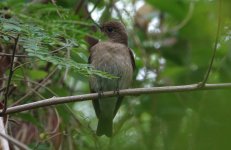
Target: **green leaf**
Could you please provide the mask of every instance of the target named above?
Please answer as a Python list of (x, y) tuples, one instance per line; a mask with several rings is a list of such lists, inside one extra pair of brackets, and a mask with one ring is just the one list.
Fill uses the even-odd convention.
[(9, 37), (2, 35), (2, 36), (5, 41), (9, 41)]
[(40, 80), (45, 78), (47, 74), (47, 72), (40, 70), (30, 70), (28, 73), (31, 79), (36, 80)]
[(4, 23), (2, 27), (3, 27), (3, 31), (15, 31), (20, 32), (21, 30), (22, 29), (18, 26), (13, 24)]

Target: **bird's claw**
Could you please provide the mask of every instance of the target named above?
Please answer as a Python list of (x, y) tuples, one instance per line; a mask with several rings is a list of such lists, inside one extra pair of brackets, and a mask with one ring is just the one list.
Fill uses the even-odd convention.
[(104, 94), (102, 90), (101, 89), (98, 93), (99, 100)]
[(118, 96), (120, 96), (120, 92), (119, 89), (115, 89), (114, 91), (114, 95), (115, 94)]
[(205, 86), (204, 82), (200, 82), (197, 84), (197, 88), (203, 88)]

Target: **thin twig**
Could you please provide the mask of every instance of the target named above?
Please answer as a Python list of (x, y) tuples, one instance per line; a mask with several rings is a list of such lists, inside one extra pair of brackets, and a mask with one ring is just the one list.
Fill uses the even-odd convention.
[[(0, 132), (0, 136), (8, 141), (16, 146), (21, 149), (25, 150), (29, 150), (30, 148), (25, 145), (17, 140), (6, 134), (4, 127), (2, 121), (3, 123), (3, 118), (0, 118), (1, 124), (1, 126), (0, 131), (4, 131), (2, 132)], [(3, 148), (2, 145), (1, 146), (1, 148)], [(3, 141), (2, 139), (1, 142)], [(0, 143), (2, 144), (4, 143)], [(6, 147), (5, 148), (6, 150)]]
[[(64, 75), (63, 80), (66, 80), (68, 73), (68, 72), (70, 68), (68, 67), (66, 67)], [(71, 55), (70, 52), (70, 48), (67, 47), (67, 51), (66, 56), (67, 59), (70, 59)], [(66, 42), (68, 42), (67, 40)]]
[[(55, 96), (58, 96), (58, 94), (57, 94), (51, 89), (46, 86), (45, 85), (35, 81), (30, 80), (26, 79), (28, 80), (25, 80), (25, 82), (29, 82), (37, 85), (38, 86), (42, 87), (43, 88)], [(69, 114), (72, 115), (72, 116), (75, 120), (79, 126), (83, 126), (79, 120), (76, 116), (76, 115), (66, 103), (65, 105), (64, 105)], [(23, 79), (12, 79), (15, 81), (23, 81)], [(2, 78), (5, 80), (7, 80), (7, 78)], [(55, 110), (57, 114), (58, 117), (58, 112)], [(1, 81), (1, 77), (0, 79)], [(59, 119), (59, 117), (57, 118)], [(59, 122), (61, 121), (57, 121)]]
[(59, 17), (62, 18), (63, 18), (63, 17), (59, 11), (58, 8), (57, 4), (56, 6), (56, 1), (55, 0), (51, 0), (52, 4), (56, 7), (56, 11)]
[[(0, 52), (0, 56), (12, 56), (12, 54), (4, 53)], [(27, 55), (15, 54), (15, 57), (31, 57)]]
[(84, 4), (84, 0), (80, 0), (77, 4), (75, 10), (75, 14), (78, 14), (80, 10), (81, 9), (83, 4)]
[(112, 7), (115, 9), (115, 10), (120, 20), (123, 24), (125, 24), (123, 20), (123, 18), (121, 12), (118, 8), (117, 5), (116, 7), (114, 3)]
[(16, 51), (19, 38), (19, 34), (18, 33), (16, 40), (15, 38), (15, 43), (12, 56), (11, 62), (9, 75), (7, 85), (6, 91), (4, 95), (5, 96), (3, 101), (4, 105), (2, 110), (0, 114), (1, 117), (5, 112), (7, 108), (7, 103), (9, 90), (10, 84), (13, 74), (14, 70), (13, 72), (14, 59)]
[(17, 39), (15, 37), (11, 35), (4, 32), (0, 31), (0, 34), (7, 36), (13, 39)]
[[(52, 54), (61, 50), (70, 46), (72, 45), (70, 43), (68, 46), (68, 44), (64, 46), (54, 50), (48, 53), (51, 54)], [(37, 60), (33, 61), (26, 62), (22, 64), (21, 64), (18, 66), (14, 68), (14, 71), (18, 69), (19, 68), (20, 68), (24, 65), (36, 62), (37, 61), (38, 61), (40, 60)], [(16, 58), (16, 56), (21, 57), (30, 57), (26, 55), (15, 55)], [(6, 54), (11, 56), (13, 55), (11, 54)], [(0, 55), (1, 57), (1, 52)]]
[(69, 43), (64, 46), (54, 50), (48, 53), (52, 54), (66, 48), (72, 46), (71, 44), (73, 43)]
[(56, 23), (61, 23), (72, 24), (85, 26), (90, 27), (92, 26), (92, 23), (85, 22), (76, 20), (54, 20), (51, 22)]
[(32, 60), (34, 61), (30, 61), (23, 63), (19, 63), (19, 65), (14, 68), (14, 71), (18, 69), (27, 64), (31, 64), (36, 62), (40, 60)]
[[(145, 68), (147, 65), (148, 67), (148, 62), (150, 62), (146, 59), (149, 58), (147, 53), (146, 52), (146, 51), (142, 45), (142, 43), (140, 39), (137, 35), (135, 29), (130, 31), (131, 35), (131, 36), (133, 39), (135, 45), (141, 52), (142, 56), (142, 60), (144, 63)], [(132, 21), (132, 23), (135, 27), (135, 24), (132, 18), (133, 18), (129, 12), (125, 10), (125, 12), (130, 18)], [(145, 77), (147, 74), (147, 69), (145, 69)]]
[(48, 141), (53, 138), (59, 135), (66, 135), (65, 132), (59, 132), (51, 136), (46, 138), (46, 139), (43, 140), (38, 142), (35, 147), (32, 148), (35, 149), (33, 150), (38, 149), (39, 145), (46, 142), (47, 141)]
[[(54, 111), (57, 119), (57, 123), (53, 130), (46, 133), (49, 134), (57, 134), (55, 133), (59, 130), (60, 124), (60, 118), (59, 114), (56, 107), (55, 109), (54, 107)], [(53, 110), (52, 109), (52, 111), (53, 111)]]
[(219, 0), (218, 13), (218, 21), (217, 30), (215, 42), (213, 50), (213, 54), (211, 60), (207, 71), (202, 82), (199, 84), (197, 85), (200, 87), (204, 87), (207, 81), (211, 71), (215, 57), (217, 49), (218, 41), (220, 32), (221, 24), (221, 6), (222, 8), (221, 0)]
[(97, 0), (95, 3), (95, 4), (91, 11), (89, 12), (87, 17), (85, 18), (87, 19), (91, 18), (91, 15), (97, 7), (97, 6), (100, 1), (101, 0)]
[[(14, 105), (12, 106), (17, 105), (22, 101), (33, 93), (33, 91), (31, 90), (28, 92), (22, 97), (13, 104)], [(50, 79), (53, 74), (57, 71), (57, 68), (55, 68), (50, 74), (49, 73), (45, 79), (43, 79), (43, 81), (39, 84), (43, 84), (44, 86), (44, 83), (48, 82), (46, 81)], [(38, 85), (34, 87), (33, 90), (35, 90), (35, 91), (39, 89), (41, 86), (42, 85)]]
[[(14, 81), (22, 81), (34, 84), (37, 86), (38, 86), (42, 87), (48, 91), (52, 94), (57, 96), (57, 94), (49, 88), (43, 84), (32, 80), (27, 79), (23, 79), (23, 77), (17, 77), (20, 79), (11, 79)], [(4, 87), (0, 89), (0, 92), (6, 89), (6, 87)], [(0, 80), (7, 80), (7, 78), (0, 78)]]
[[(0, 146), (1, 144), (0, 149), (6, 150), (9, 150), (9, 143), (7, 139), (3, 138), (0, 137)], [(6, 135), (4, 134), (6, 134), (6, 130), (5, 126), (6, 126), (4, 122), (4, 117), (0, 117), (0, 134)]]
[[(120, 90), (120, 95), (122, 96), (148, 94), (166, 93), (181, 92), (189, 91), (206, 90), (211, 90), (220, 89), (231, 88), (231, 83), (220, 83), (218, 84), (207, 84), (206, 83), (204, 87), (199, 87), (198, 84), (194, 84), (177, 86), (156, 87), (146, 88), (142, 88), (128, 89)], [(91, 94), (87, 94), (74, 96), (58, 97), (54, 97), (30, 103), (17, 106), (10, 107), (6, 110), (5, 114), (9, 114), (13, 113), (20, 112), (37, 108), (42, 107), (60, 104), (64, 103), (68, 103), (72, 102), (81, 101), (93, 100), (98, 98), (98, 93), (93, 93)], [(109, 92), (104, 92), (103, 97), (112, 97), (117, 95), (114, 91), (107, 91)]]
[(192, 17), (195, 6), (194, 8), (195, 4), (195, 2), (193, 1), (191, 1), (189, 5), (189, 10), (186, 16), (179, 24), (174, 27), (172, 27), (174, 28), (169, 31), (172, 32), (176, 32), (183, 28), (188, 23)]
[(23, 150), (29, 150), (31, 149), (24, 144), (20, 142), (8, 135), (0, 133), (0, 136), (6, 139), (11, 143), (18, 147), (19, 148)]

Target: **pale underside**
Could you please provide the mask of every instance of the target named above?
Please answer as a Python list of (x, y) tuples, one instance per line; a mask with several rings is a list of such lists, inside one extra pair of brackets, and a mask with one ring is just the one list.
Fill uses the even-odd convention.
[[(116, 79), (109, 79), (103, 78), (96, 76), (91, 76), (90, 79), (90, 88), (96, 92), (103, 91), (108, 91), (128, 88), (132, 80), (133, 68), (132, 69), (131, 59), (128, 47), (127, 48), (124, 44), (108, 42), (99, 42), (99, 43), (92, 47), (91, 50), (91, 64), (95, 69), (107, 72), (120, 78)], [(105, 109), (100, 109), (101, 113), (107, 116), (103, 116), (105, 117), (112, 117), (114, 112), (117, 100), (118, 99), (113, 98), (105, 100), (103, 99), (99, 101), (100, 107)]]

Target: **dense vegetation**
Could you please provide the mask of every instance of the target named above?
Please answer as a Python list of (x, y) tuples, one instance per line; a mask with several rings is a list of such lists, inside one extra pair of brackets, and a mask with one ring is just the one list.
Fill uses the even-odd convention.
[[(88, 80), (88, 74), (95, 74), (109, 78), (114, 77), (109, 74), (92, 69), (87, 63), (88, 59), (88, 43), (83, 39), (90, 35), (99, 39), (103, 36), (92, 29), (95, 22), (100, 23), (112, 19), (120, 20), (126, 25), (129, 36), (129, 45), (135, 53), (136, 65), (136, 72), (134, 77), (133, 88), (140, 87), (148, 87), (190, 84), (202, 81), (208, 69), (212, 57), (216, 39), (218, 38), (215, 58), (209, 78), (207, 83), (227, 83), (231, 81), (231, 10), (231, 0), (225, 0), (136, 0), (107, 0), (103, 1), (97, 0), (57, 0), (57, 3), (53, 0), (0, 0), (0, 99), (3, 100), (9, 74), (11, 61), (15, 43), (17, 41), (16, 54), (14, 61), (14, 70), (8, 94), (8, 107), (27, 103), (52, 97), (67, 96), (89, 93)], [(231, 129), (231, 91), (226, 89), (219, 89), (210, 91), (186, 91), (178, 93), (164, 94), (148, 94), (126, 98), (115, 120), (115, 135), (110, 139), (106, 137), (96, 137), (95, 132), (97, 120), (90, 101), (65, 104), (22, 112), (9, 115), (7, 127), (9, 135), (33, 149), (79, 149), (83, 150), (108, 149), (126, 149), (138, 150), (142, 149), (175, 150), (207, 150), (228, 149), (231, 145), (230, 141)], [(18, 41), (14, 40), (19, 35)]]

